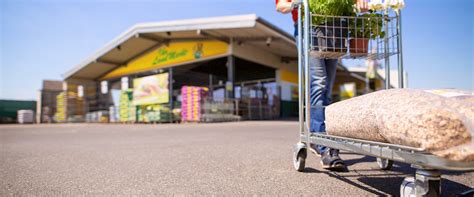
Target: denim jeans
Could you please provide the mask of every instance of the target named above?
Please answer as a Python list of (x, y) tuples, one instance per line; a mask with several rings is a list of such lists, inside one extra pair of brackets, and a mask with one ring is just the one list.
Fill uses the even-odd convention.
[[(338, 59), (323, 59), (310, 56), (309, 60), (310, 72), (310, 103), (311, 107), (310, 112), (310, 132), (326, 132), (325, 125), (325, 107), (331, 103), (331, 99), (332, 91), (336, 75), (337, 65)], [(335, 45), (331, 44), (336, 42), (329, 42), (325, 40), (324, 44), (318, 44), (318, 38), (314, 36), (313, 40), (313, 44), (319, 47), (331, 45), (333, 46)], [(320, 153), (322, 153), (328, 149), (323, 146), (316, 146)], [(295, 29), (295, 35), (297, 41), (298, 39), (298, 33)]]

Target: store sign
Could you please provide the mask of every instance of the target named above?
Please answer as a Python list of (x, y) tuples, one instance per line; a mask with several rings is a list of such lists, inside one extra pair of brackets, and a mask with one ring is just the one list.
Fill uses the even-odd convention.
[(172, 42), (167, 45), (164, 45), (150, 52), (145, 54), (138, 58), (128, 63), (128, 64), (113, 71), (104, 76), (103, 79), (107, 79), (124, 76), (130, 74), (148, 71), (167, 67), (183, 63), (198, 61), (200, 60), (227, 54), (228, 52), (228, 44), (220, 41), (193, 41), (189, 42)]
[(133, 80), (133, 105), (141, 105), (160, 104), (169, 102), (169, 73), (164, 73), (162, 74), (154, 75), (136, 79)]

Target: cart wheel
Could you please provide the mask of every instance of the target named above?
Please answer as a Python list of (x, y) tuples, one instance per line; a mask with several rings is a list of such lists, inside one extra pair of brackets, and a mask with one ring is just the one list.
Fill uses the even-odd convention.
[(389, 170), (391, 169), (393, 165), (393, 161), (391, 160), (379, 158), (377, 158), (377, 163), (380, 169), (383, 170)]
[(406, 177), (403, 181), (400, 188), (400, 196), (403, 197), (410, 197), (414, 195), (415, 195), (415, 181), (414, 177)]
[(403, 182), (400, 188), (400, 196), (404, 197), (419, 196), (433, 196), (435, 197), (440, 196), (440, 192), (441, 180), (440, 175), (438, 171), (432, 171), (428, 170), (418, 169), (415, 177), (406, 177)]
[(293, 165), (296, 171), (302, 172), (304, 170), (305, 166), (305, 161), (307, 154), (306, 150), (307, 149), (303, 148), (296, 151), (294, 151), (293, 158)]

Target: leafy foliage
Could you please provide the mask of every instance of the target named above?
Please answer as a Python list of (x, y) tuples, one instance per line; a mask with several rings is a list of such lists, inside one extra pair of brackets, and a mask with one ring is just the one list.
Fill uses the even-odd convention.
[(349, 24), (349, 28), (351, 35), (351, 37), (364, 38), (376, 39), (378, 37), (383, 37), (385, 36), (385, 32), (383, 30), (383, 15), (378, 13), (366, 13), (361, 15), (357, 18), (355, 20), (351, 20)]
[[(310, 10), (312, 14), (316, 14), (330, 16), (353, 16), (355, 15), (354, 8), (354, 0), (310, 0), (309, 3)], [(318, 25), (322, 24), (326, 21), (325, 17), (316, 16), (312, 16), (312, 23), (316, 25)]]

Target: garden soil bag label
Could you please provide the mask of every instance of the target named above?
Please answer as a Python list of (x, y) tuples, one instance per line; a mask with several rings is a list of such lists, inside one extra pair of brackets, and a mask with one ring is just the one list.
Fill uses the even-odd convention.
[(326, 107), (326, 123), (327, 133), (334, 135), (397, 144), (423, 149), (435, 155), (454, 161), (474, 161), (474, 93), (456, 90), (436, 90), (428, 91), (409, 89), (392, 89), (379, 91), (332, 104)]

